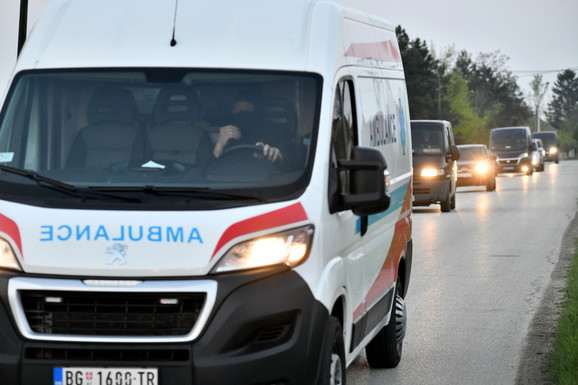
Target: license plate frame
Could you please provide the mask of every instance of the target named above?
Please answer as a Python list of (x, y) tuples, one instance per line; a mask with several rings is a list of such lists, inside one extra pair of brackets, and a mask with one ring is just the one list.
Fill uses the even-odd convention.
[(154, 368), (148, 367), (144, 368), (124, 367), (53, 367), (53, 385), (149, 385), (159, 385), (158, 378), (158, 368)]

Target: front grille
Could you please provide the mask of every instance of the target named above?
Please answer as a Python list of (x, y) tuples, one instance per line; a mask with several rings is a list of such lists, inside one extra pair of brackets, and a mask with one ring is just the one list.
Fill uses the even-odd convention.
[(503, 160), (498, 160), (499, 165), (517, 165), (518, 163), (518, 159), (507, 159)]
[(20, 297), (25, 316), (32, 331), (39, 334), (82, 336), (128, 336), (132, 337), (159, 336), (181, 336), (190, 333), (204, 304), (206, 295), (202, 293), (126, 293), (47, 291), (21, 290)]

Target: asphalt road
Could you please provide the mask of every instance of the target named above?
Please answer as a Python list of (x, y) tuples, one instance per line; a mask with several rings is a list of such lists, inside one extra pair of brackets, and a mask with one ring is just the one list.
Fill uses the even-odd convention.
[(413, 223), (414, 254), (412, 275), (406, 302), (408, 313), (408, 326), (401, 363), (396, 369), (374, 370), (369, 368), (364, 356), (360, 356), (348, 370), (348, 385), (391, 384), (460, 384), (515, 384), (518, 369), (527, 340), (532, 320), (538, 311), (547, 288), (551, 285), (552, 273), (558, 262), (564, 233), (578, 211), (578, 161), (565, 161), (558, 164), (547, 163), (545, 171), (528, 176), (520, 174), (502, 174), (497, 179), (497, 191), (487, 193), (483, 187), (459, 187), (457, 195), (456, 210), (449, 213), (441, 213), (438, 205), (414, 208)]

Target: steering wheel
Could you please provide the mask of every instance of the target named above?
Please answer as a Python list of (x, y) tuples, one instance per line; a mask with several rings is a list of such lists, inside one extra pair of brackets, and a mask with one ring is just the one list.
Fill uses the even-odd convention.
[(238, 145), (233, 145), (225, 149), (221, 154), (221, 156), (224, 156), (231, 153), (236, 152), (259, 152), (260, 155), (264, 154), (263, 153), (263, 148), (264, 147), (251, 144), (236, 144)]
[(242, 152), (255, 154), (256, 153), (260, 156), (252, 158), (257, 159), (266, 162), (274, 166), (274, 168), (280, 171), (284, 170), (285, 165), (283, 157), (275, 161), (269, 160), (263, 153), (263, 146), (250, 144), (237, 144), (229, 147), (222, 152), (220, 158), (224, 158), (226, 156), (236, 152), (242, 153)]

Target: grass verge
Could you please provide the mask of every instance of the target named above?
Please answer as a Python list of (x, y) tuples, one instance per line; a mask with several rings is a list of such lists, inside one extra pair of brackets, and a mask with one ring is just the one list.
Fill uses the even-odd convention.
[[(548, 373), (550, 378), (555, 384), (564, 385), (574, 385), (578, 384), (578, 251), (574, 257), (568, 276), (566, 288), (566, 298), (564, 302), (561, 317), (559, 322), (553, 349), (550, 355), (548, 365)], [(578, 238), (576, 242), (578, 246)]]

